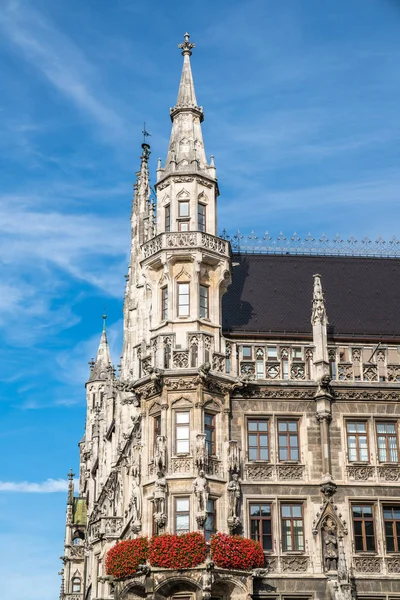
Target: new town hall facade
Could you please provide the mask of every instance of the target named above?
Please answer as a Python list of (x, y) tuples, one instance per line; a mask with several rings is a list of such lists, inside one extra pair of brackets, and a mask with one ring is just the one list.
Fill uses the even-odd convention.
[[(207, 160), (202, 134), (203, 109), (197, 104), (190, 63), (193, 46), (187, 33), (182, 44), (183, 68), (177, 101), (171, 112), (172, 130), (166, 161), (157, 165), (156, 206), (152, 203), (148, 167), (150, 147), (144, 142), (140, 168), (134, 188), (131, 251), (124, 303), (124, 342), (118, 378), (110, 357), (105, 326), (86, 388), (87, 410), (85, 433), (80, 444), (80, 475), (77, 495), (70, 473), (61, 600), (155, 599), (196, 600), (205, 599), (338, 600), (400, 600), (400, 469), (399, 446), (400, 404), (400, 262), (397, 258), (319, 254), (243, 253), (217, 234), (216, 203), (219, 192), (213, 156)], [(200, 530), (208, 539), (217, 531), (242, 535), (262, 542), (266, 567), (248, 572), (221, 569), (211, 563), (180, 572), (146, 566), (128, 580), (113, 581), (105, 574), (104, 555), (119, 539)]]

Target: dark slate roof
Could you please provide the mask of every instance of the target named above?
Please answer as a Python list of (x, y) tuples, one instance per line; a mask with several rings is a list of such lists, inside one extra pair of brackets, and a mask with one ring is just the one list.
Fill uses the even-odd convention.
[(232, 283), (223, 299), (223, 331), (227, 335), (261, 334), (273, 336), (311, 336), (311, 309), (313, 289), (313, 274), (320, 274), (324, 293), (329, 324), (328, 335), (332, 338), (347, 338), (400, 340), (400, 260), (392, 258), (349, 257), (286, 255), (277, 255), (233, 254)]

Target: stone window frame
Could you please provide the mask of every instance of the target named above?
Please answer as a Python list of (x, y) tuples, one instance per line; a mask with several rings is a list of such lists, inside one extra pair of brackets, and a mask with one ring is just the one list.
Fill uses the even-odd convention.
[[(306, 554), (306, 540), (305, 513), (306, 515), (305, 506), (305, 500), (297, 497), (294, 501), (292, 497), (291, 499), (279, 499), (279, 516), (280, 544), (281, 550), (283, 555), (291, 554), (302, 555)], [(284, 549), (284, 542), (283, 521), (289, 519), (291, 522), (299, 519), (295, 519), (295, 517), (283, 517), (282, 512), (282, 508), (285, 506), (301, 506), (301, 516), (303, 539), (303, 549)], [(293, 526), (291, 526), (291, 537), (292, 543), (295, 539), (295, 535)]]
[[(190, 494), (184, 493), (179, 494), (174, 494), (173, 499), (173, 515), (174, 533), (177, 534), (182, 533), (187, 533), (192, 531), (191, 514), (191, 499)], [(177, 526), (177, 518), (179, 515), (188, 516), (188, 530), (181, 531), (178, 533)], [(188, 500), (188, 510), (182, 511), (177, 511), (177, 500)]]
[[(383, 531), (383, 535), (385, 554), (389, 556), (398, 556), (400, 553), (400, 519), (385, 519), (384, 512), (385, 508), (392, 510), (396, 508), (400, 511), (400, 504), (399, 500), (395, 501), (385, 500), (387, 499), (381, 499), (380, 503), (381, 505), (381, 510), (380, 512), (382, 517)], [(387, 547), (386, 522), (390, 522), (388, 521), (398, 523), (399, 535), (394, 535), (394, 540), (395, 550), (388, 550)]]
[[(358, 415), (356, 416), (346, 415), (344, 422), (344, 429), (345, 443), (347, 463), (350, 464), (359, 464), (364, 465), (371, 464), (371, 442), (370, 438), (371, 432), (371, 421), (370, 417), (366, 416), (365, 417)], [(347, 428), (349, 423), (365, 423), (366, 427), (365, 433), (367, 445), (367, 460), (361, 460), (359, 456), (360, 456), (360, 450), (358, 440), (357, 443), (357, 457), (354, 461), (350, 459), (349, 444), (349, 433)], [(359, 435), (356, 431), (356, 439), (361, 436), (363, 432), (362, 431)], [(354, 435), (351, 431), (350, 433)]]
[[(276, 449), (277, 463), (282, 464), (301, 464), (301, 438), (300, 434), (301, 426), (301, 418), (289, 415), (282, 416), (276, 415)], [(288, 445), (284, 447), (289, 449), (291, 448), (289, 440), (291, 433), (288, 427), (287, 432), (279, 432), (279, 423), (285, 423), (283, 422), (290, 423), (296, 422), (297, 426), (297, 430), (296, 432), (298, 445), (297, 443), (298, 458), (296, 459), (286, 458), (288, 459), (281, 459), (280, 454), (280, 447), (279, 436), (286, 433), (286, 437), (288, 441)]]
[[(177, 304), (176, 308), (177, 312), (177, 318), (186, 318), (190, 317), (190, 281), (177, 281)], [(181, 293), (181, 286), (186, 285), (189, 293), (185, 294)], [(187, 306), (188, 312), (186, 314), (181, 313), (181, 308)], [(187, 304), (181, 303), (181, 297), (187, 296)]]
[[(355, 555), (364, 555), (373, 556), (378, 555), (377, 517), (379, 514), (377, 500), (362, 499), (359, 501), (352, 499), (350, 503), (350, 517), (352, 536), (352, 542)], [(355, 519), (353, 513), (353, 507), (372, 507), (372, 514), (371, 519), (366, 519), (363, 517), (357, 518), (357, 522), (361, 521), (364, 525), (362, 528), (362, 533), (363, 549), (359, 550), (356, 549), (356, 542), (355, 525), (354, 527)], [(367, 537), (365, 533), (365, 521), (367, 520), (372, 522), (373, 530), (374, 550), (365, 549), (366, 545)]]
[(165, 206), (165, 230), (166, 232), (170, 232), (171, 230), (171, 207), (170, 203)]
[[(71, 593), (81, 593), (82, 589), (82, 582), (81, 577), (77, 576), (78, 575), (73, 575), (73, 576), (71, 579)], [(78, 589), (73, 589), (76, 587), (78, 587)]]
[[(275, 502), (270, 499), (265, 500), (263, 499), (248, 499), (247, 513), (248, 523), (248, 533), (250, 539), (255, 539), (252, 535), (252, 521), (269, 521), (271, 530), (270, 536), (271, 540), (271, 549), (264, 549), (261, 539), (255, 540), (260, 542), (262, 546), (264, 554), (270, 554), (274, 553), (275, 541), (275, 533), (274, 529), (275, 515)], [(251, 513), (251, 506), (258, 506), (266, 505), (270, 505), (270, 518), (266, 517), (252, 518)], [(258, 536), (260, 536), (260, 524), (259, 526)], [(263, 535), (261, 532), (261, 536)]]
[[(373, 433), (375, 437), (375, 442), (377, 462), (380, 465), (399, 465), (400, 461), (399, 434), (399, 422), (396, 418), (375, 417), (374, 422)], [(382, 434), (378, 434), (377, 428), (378, 424), (394, 424), (395, 426), (396, 447), (397, 457), (397, 461), (386, 460), (384, 461), (380, 459), (378, 439)], [(386, 451), (389, 456), (390, 454), (390, 449), (387, 443), (387, 439), (386, 440)], [(388, 438), (390, 434), (384, 434), (386, 438)]]
[[(190, 435), (190, 428), (192, 419), (191, 410), (188, 406), (188, 408), (180, 408), (174, 409), (173, 413), (174, 425), (174, 455), (179, 457), (180, 456), (189, 456), (191, 452), (190, 443), (191, 442)], [(188, 427), (189, 431), (188, 438), (183, 439), (188, 442), (188, 452), (178, 452), (177, 447), (178, 438), (177, 435), (178, 429), (180, 425), (183, 426)], [(188, 414), (188, 424), (184, 423), (180, 424), (177, 423), (177, 414)]]
[[(207, 499), (206, 514), (206, 520), (204, 526), (204, 535), (208, 543), (212, 535), (218, 531), (217, 522), (217, 502), (218, 498), (216, 496), (212, 496)], [(213, 514), (213, 522), (214, 530), (207, 529), (207, 519), (209, 514)], [(208, 510), (208, 503), (213, 502), (213, 512)], [(208, 538), (208, 533), (210, 534)]]
[[(205, 233), (207, 229), (207, 207), (205, 203), (203, 202), (198, 201), (197, 208), (198, 230), (201, 232)], [(202, 220), (203, 226), (201, 229), (200, 224)], [(203, 210), (203, 212), (201, 212), (200, 206)]]
[[(202, 319), (210, 319), (210, 286), (200, 283), (199, 288), (199, 317)], [(202, 300), (206, 299), (203, 307), (202, 305)], [(205, 291), (205, 295), (202, 295), (202, 291)], [(204, 314), (201, 313), (204, 312)]]
[[(217, 415), (218, 413), (214, 410), (207, 409), (205, 406), (204, 415), (204, 432), (206, 436), (205, 441), (208, 457), (217, 457)], [(211, 425), (206, 422), (206, 417), (212, 416), (212, 421)], [(207, 431), (211, 431), (211, 440), (207, 440)], [(209, 452), (209, 446), (211, 442), (211, 452)]]
[(168, 285), (166, 285), (161, 288), (161, 321), (165, 321), (168, 320), (169, 312), (169, 290)]
[[(246, 422), (246, 446), (247, 462), (254, 462), (271, 463), (271, 435), (272, 429), (271, 427), (272, 417), (268, 415), (247, 415), (245, 420)], [(266, 433), (268, 440), (267, 446), (268, 458), (266, 459), (259, 458), (255, 459), (250, 459), (250, 451), (249, 436), (251, 433), (249, 430), (249, 423), (252, 422), (267, 421), (267, 429)], [(260, 446), (257, 442), (257, 454), (259, 455)]]

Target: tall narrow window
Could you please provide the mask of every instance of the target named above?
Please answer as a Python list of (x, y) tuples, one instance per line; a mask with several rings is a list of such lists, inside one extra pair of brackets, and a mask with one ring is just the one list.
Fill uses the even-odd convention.
[(264, 377), (264, 352), (262, 348), (258, 348), (256, 351), (256, 375), (257, 379), (263, 379)]
[(171, 216), (170, 213), (170, 205), (166, 205), (168, 206), (165, 206), (165, 231), (168, 232), (170, 231)]
[(268, 420), (264, 419), (254, 420), (252, 419), (247, 421), (248, 443), (249, 460), (269, 460), (269, 457)]
[(168, 318), (168, 287), (166, 286), (162, 288), (161, 293), (161, 316), (162, 320), (167, 320)]
[(192, 342), (190, 349), (190, 365), (191, 367), (195, 367), (197, 366), (198, 356), (198, 347), (197, 342)]
[(209, 312), (208, 291), (209, 290), (208, 286), (200, 285), (200, 317), (203, 318), (208, 318), (209, 316)]
[(304, 541), (303, 508), (302, 504), (281, 504), (281, 511), (282, 533), (282, 543), (283, 551), (304, 551), (305, 546)]
[(210, 413), (205, 413), (204, 418), (204, 426), (206, 438), (206, 444), (207, 452), (209, 456), (214, 456), (216, 453), (215, 427), (215, 415)]
[(188, 454), (190, 450), (190, 435), (189, 430), (190, 416), (190, 412), (176, 412), (176, 454)]
[(272, 551), (272, 525), (271, 504), (262, 504), (250, 504), (250, 527), (251, 539), (261, 543), (264, 551)]
[(206, 511), (205, 534), (206, 541), (209, 541), (212, 535), (216, 534), (216, 501), (212, 499), (207, 499)]
[(72, 580), (72, 592), (75, 593), (80, 593), (81, 591), (81, 579), (78, 577), (73, 577)]
[(279, 453), (279, 461), (299, 461), (299, 442), (298, 421), (278, 421), (278, 431)]
[(373, 505), (354, 505), (352, 508), (353, 523), (354, 531), (354, 543), (356, 552), (375, 552), (375, 537), (374, 524)]
[(153, 444), (155, 448), (157, 437), (161, 435), (161, 415), (158, 415), (154, 417), (153, 422)]
[(175, 498), (175, 534), (181, 534), (188, 533), (190, 530), (190, 497), (182, 497), (180, 498)]
[(359, 422), (349, 421), (346, 423), (347, 435), (348, 457), (350, 462), (368, 462), (368, 450), (367, 427), (367, 422)]
[(289, 379), (289, 363), (288, 350), (286, 349), (282, 349), (281, 353), (282, 371), (282, 378), (286, 380), (287, 379)]
[(178, 283), (178, 316), (189, 316), (189, 283)]
[(397, 423), (391, 423), (377, 422), (376, 426), (379, 462), (398, 462), (398, 443), (396, 427), (397, 429)]
[(384, 524), (385, 528), (386, 552), (400, 552), (400, 506), (384, 506), (383, 509)]
[(204, 232), (206, 231), (206, 207), (204, 204), (198, 203), (198, 227), (199, 231)]
[(168, 342), (164, 342), (164, 367), (165, 369), (169, 369), (170, 368), (171, 348), (170, 344)]
[(329, 357), (330, 373), (332, 380), (335, 380), (337, 376), (337, 368), (336, 357), (336, 353), (335, 349), (329, 349), (328, 352)]

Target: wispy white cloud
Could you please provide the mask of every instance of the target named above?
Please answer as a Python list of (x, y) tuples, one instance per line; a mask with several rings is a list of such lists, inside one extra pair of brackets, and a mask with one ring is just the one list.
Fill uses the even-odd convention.
[(95, 83), (96, 77), (95, 68), (89, 62), (79, 47), (42, 14), (25, 4), (12, 1), (3, 6), (0, 16), (0, 26), (4, 35), (30, 64), (34, 66), (47, 80), (54, 87), (68, 100), (100, 126), (109, 139), (115, 140), (122, 137), (126, 131), (124, 120), (113, 107), (109, 99), (100, 99), (106, 96), (100, 85)]
[(51, 478), (41, 482), (30, 482), (24, 481), (20, 482), (10, 481), (0, 481), (0, 492), (29, 493), (50, 493), (65, 492), (68, 488), (68, 482), (64, 479), (51, 479)]

